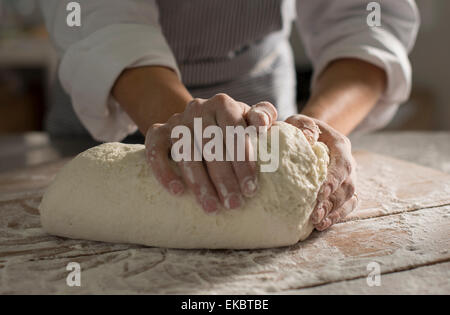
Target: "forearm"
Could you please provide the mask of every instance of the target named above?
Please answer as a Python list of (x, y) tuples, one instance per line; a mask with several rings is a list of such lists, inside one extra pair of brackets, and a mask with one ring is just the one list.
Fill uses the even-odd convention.
[(154, 66), (129, 69), (123, 72), (117, 80), (112, 91), (113, 96), (136, 124), (141, 132), (145, 135), (149, 127), (156, 123), (165, 123), (173, 114), (183, 112), (185, 107), (192, 97), (173, 71), (168, 68)]
[(346, 135), (350, 133), (367, 115), (375, 105), (385, 90), (386, 84), (386, 74), (381, 68), (360, 60), (354, 59), (340, 59), (331, 63), (322, 73), (319, 77), (316, 85), (311, 97), (302, 112), (302, 114), (321, 120), (333, 127), (333, 128)]

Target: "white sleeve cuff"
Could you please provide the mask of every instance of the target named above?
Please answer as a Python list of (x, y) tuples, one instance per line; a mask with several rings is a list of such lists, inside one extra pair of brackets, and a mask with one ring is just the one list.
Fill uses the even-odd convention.
[(99, 141), (119, 141), (137, 130), (136, 126), (110, 94), (112, 87), (122, 71), (130, 67), (156, 65), (171, 68), (181, 77), (176, 61), (164, 37), (158, 28), (150, 25), (136, 24), (114, 24), (101, 29), (69, 47), (63, 57), (60, 65), (59, 74), (63, 87), (70, 96), (76, 113), (93, 138)]
[(363, 60), (375, 65), (385, 70), (387, 77), (387, 86), (385, 92), (371, 112), (368, 115), (358, 126), (355, 131), (368, 131), (380, 128), (386, 125), (394, 115), (400, 103), (406, 101), (409, 97), (411, 86), (411, 66), (408, 58), (406, 49), (398, 39), (389, 32), (381, 28), (375, 27), (368, 32), (362, 33), (357, 33), (341, 39), (326, 47), (325, 51), (316, 61), (312, 84), (313, 89), (320, 74), (331, 61), (341, 58), (355, 58)]

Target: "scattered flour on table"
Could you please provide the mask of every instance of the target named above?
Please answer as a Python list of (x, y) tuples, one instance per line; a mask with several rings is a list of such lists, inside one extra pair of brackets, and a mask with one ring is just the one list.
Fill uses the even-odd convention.
[[(311, 146), (300, 130), (289, 124), (279, 122), (271, 128), (279, 128), (279, 166), (276, 172), (259, 173), (259, 189), (257, 195), (246, 200), (245, 206), (236, 210), (221, 210), (216, 214), (206, 214), (198, 205), (193, 195), (189, 192), (174, 198), (155, 179), (145, 160), (144, 146), (115, 143), (106, 143), (83, 152), (65, 166), (45, 193), (40, 208), (42, 225), (48, 233), (64, 237), (120, 243), (130, 243), (173, 248), (218, 248), (239, 249), (266, 248), (291, 245), (306, 238), (313, 230), (309, 217), (315, 205), (317, 193), (326, 176), (329, 159), (326, 146), (319, 142)], [(269, 134), (269, 148), (271, 139)]]

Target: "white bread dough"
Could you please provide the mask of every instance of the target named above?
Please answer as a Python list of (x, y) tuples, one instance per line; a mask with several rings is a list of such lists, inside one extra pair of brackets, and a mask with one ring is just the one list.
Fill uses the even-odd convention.
[(279, 127), (279, 142), (280, 162), (277, 172), (259, 174), (259, 190), (254, 198), (246, 198), (245, 206), (235, 210), (220, 209), (216, 214), (206, 214), (189, 191), (178, 197), (171, 196), (155, 179), (145, 160), (143, 145), (130, 145), (118, 143), (105, 143), (81, 153), (62, 169), (46, 192), (39, 208), (43, 228), (50, 234), (72, 238), (122, 243), (130, 243), (173, 248), (204, 248), (241, 249), (264, 248), (291, 245), (308, 237), (314, 228), (309, 220), (320, 187), (326, 176), (329, 158), (326, 146), (319, 142), (311, 147), (302, 132), (295, 127), (279, 121), (274, 128)]

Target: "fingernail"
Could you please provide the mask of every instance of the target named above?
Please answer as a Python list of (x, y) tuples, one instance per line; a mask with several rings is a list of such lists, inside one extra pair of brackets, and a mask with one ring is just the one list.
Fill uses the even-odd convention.
[(205, 198), (202, 203), (202, 206), (205, 211), (206, 212), (210, 213), (215, 212), (218, 210), (218, 203), (216, 199), (209, 197), (205, 197)]
[(253, 110), (256, 114), (257, 113), (261, 116), (259, 116), (261, 119), (264, 126), (269, 125), (269, 117), (267, 113), (259, 109), (255, 109)]
[(238, 194), (235, 193), (231, 194), (230, 194), (225, 200), (224, 204), (227, 209), (235, 209), (240, 207), (243, 203), (242, 197)]
[(174, 180), (169, 183), (169, 189), (171, 193), (175, 195), (179, 195), (183, 192), (184, 188), (183, 184), (179, 181), (178, 180)]
[(251, 178), (244, 179), (243, 183), (243, 189), (245, 196), (250, 197), (254, 195), (256, 193), (257, 189), (257, 180), (250, 177)]
[(317, 224), (322, 221), (322, 220), (324, 216), (325, 210), (324, 212), (323, 206), (321, 206), (313, 213), (312, 218), (312, 220), (313, 224)]

